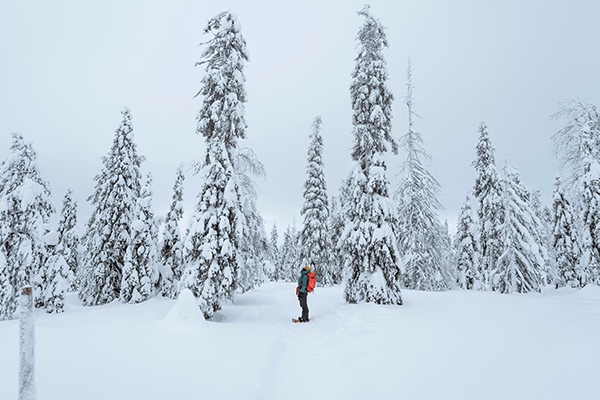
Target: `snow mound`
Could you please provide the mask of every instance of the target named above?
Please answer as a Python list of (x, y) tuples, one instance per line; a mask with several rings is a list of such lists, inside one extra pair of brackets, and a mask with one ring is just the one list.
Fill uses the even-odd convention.
[(203, 330), (208, 328), (208, 324), (199, 308), (195, 297), (189, 289), (184, 289), (180, 294), (176, 304), (162, 320), (161, 323), (163, 327), (176, 331), (194, 331)]

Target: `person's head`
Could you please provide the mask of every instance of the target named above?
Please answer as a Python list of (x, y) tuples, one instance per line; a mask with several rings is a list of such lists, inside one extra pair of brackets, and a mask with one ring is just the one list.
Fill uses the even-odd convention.
[(303, 269), (303, 271), (311, 271), (311, 268), (309, 266), (305, 266)]

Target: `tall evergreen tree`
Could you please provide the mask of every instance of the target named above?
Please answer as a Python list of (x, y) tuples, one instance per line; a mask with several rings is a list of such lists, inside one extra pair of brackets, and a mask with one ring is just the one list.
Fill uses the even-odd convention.
[(593, 103), (585, 104), (579, 101), (572, 101), (561, 105), (561, 109), (552, 116), (557, 119), (562, 118), (568, 118), (566, 125), (553, 136), (555, 144), (555, 152), (559, 155), (561, 162), (561, 167), (567, 167), (573, 172), (569, 181), (572, 188), (572, 199), (576, 201), (574, 205), (579, 209), (577, 217), (580, 234), (579, 244), (581, 253), (579, 260), (578, 275), (575, 279), (579, 280), (579, 285), (582, 287), (589, 283), (597, 283), (600, 279), (600, 108)]
[(441, 236), (443, 244), (442, 250), (443, 270), (446, 274), (449, 286), (455, 285), (456, 268), (454, 264), (455, 258), (455, 250), (453, 244), (453, 238), (450, 233), (448, 221), (446, 218), (441, 226), (442, 229)]
[(7, 263), (4, 248), (4, 242), (2, 242), (2, 251), (0, 251), (0, 321), (11, 319), (16, 309), (16, 302), (18, 290), (15, 277), (16, 273)]
[(183, 204), (183, 184), (185, 177), (182, 165), (177, 169), (176, 178), (173, 188), (173, 194), (171, 206), (165, 220), (162, 241), (160, 256), (161, 256), (160, 289), (163, 296), (175, 299), (179, 293), (178, 288), (181, 277), (183, 266), (182, 240), (179, 225), (179, 221), (182, 219), (184, 211)]
[(455, 238), (456, 260), (456, 281), (459, 287), (466, 289), (477, 289), (482, 285), (483, 281), (478, 268), (477, 252), (476, 247), (476, 226), (473, 218), (470, 198), (468, 194), (467, 197), (461, 208), (457, 225), (457, 233)]
[(486, 125), (482, 123), (479, 129), (479, 141), (476, 147), (477, 153), (476, 159), (473, 163), (477, 174), (473, 193), (477, 202), (477, 228), (478, 235), (477, 240), (479, 265), (477, 275), (482, 277), (485, 289), (489, 284), (489, 272), (495, 269), (497, 261), (500, 256), (501, 246), (498, 229), (502, 222), (502, 201), (500, 184), (494, 157), (494, 149), (490, 140)]
[(556, 266), (551, 237), (552, 214), (549, 208), (542, 204), (541, 198), (542, 196), (539, 190), (530, 191), (530, 207), (541, 224), (539, 228), (541, 237), (541, 242), (543, 249), (542, 254), (544, 261), (542, 268), (544, 279), (544, 285), (557, 284), (558, 280), (558, 271)]
[(330, 260), (331, 248), (327, 225), (329, 214), (329, 205), (326, 190), (326, 183), (324, 175), (323, 153), (322, 122), (321, 117), (317, 116), (313, 122), (307, 159), (307, 179), (304, 185), (304, 204), (300, 214), (304, 216), (304, 224), (299, 236), (300, 246), (300, 264), (313, 268), (318, 284), (329, 286), (334, 283), (334, 277), (330, 268)]
[(345, 187), (343, 184), (340, 189), (340, 195), (332, 197), (331, 202), (330, 217), (328, 222), (329, 238), (331, 245), (331, 252), (330, 263), (333, 279), (335, 284), (338, 284), (342, 282), (343, 265), (344, 264), (343, 253), (339, 243), (344, 230), (345, 218), (343, 207), (340, 203), (343, 203), (345, 196), (341, 192)]
[(281, 264), (280, 266), (279, 279), (286, 281), (292, 281), (291, 278), (290, 271), (292, 267), (291, 264), (294, 264), (293, 255), (294, 251), (293, 248), (295, 239), (291, 225), (288, 225), (286, 229), (283, 233), (282, 246), (281, 244), (280, 253)]
[(237, 283), (240, 250), (243, 246), (240, 235), (248, 229), (243, 226), (245, 219), (242, 203), (243, 191), (235, 165), (239, 153), (238, 140), (246, 137), (246, 124), (244, 116), (244, 105), (246, 98), (244, 68), (248, 55), (240, 24), (235, 15), (230, 12), (223, 12), (211, 19), (203, 31), (214, 36), (207, 42), (198, 65), (204, 65), (206, 73), (202, 81), (202, 88), (198, 94), (203, 96), (203, 104), (198, 116), (197, 133), (204, 137), (206, 145), (206, 156), (197, 169), (204, 177), (195, 212), (191, 219), (185, 242), (186, 256), (186, 267), (182, 277), (182, 288), (189, 288), (200, 301), (200, 306), (206, 318), (212, 317), (225, 300), (233, 298)]
[(389, 197), (389, 183), (386, 176), (386, 166), (383, 156), (390, 145), (395, 154), (398, 147), (391, 134), (391, 105), (393, 98), (386, 85), (387, 77), (386, 63), (381, 50), (388, 45), (383, 25), (369, 13), (369, 5), (358, 13), (366, 19), (358, 34), (359, 50), (350, 88), (353, 113), (352, 118), (354, 142), (349, 176), (346, 180), (349, 201), (345, 205), (345, 227), (341, 240), (345, 263), (345, 285), (344, 296), (347, 302), (354, 303), (363, 301), (381, 304), (402, 304), (400, 262), (395, 231), (396, 221), (393, 201)]
[(580, 288), (585, 285), (586, 277), (586, 271), (580, 269), (582, 265), (578, 262), (580, 258), (580, 250), (578, 243), (575, 212), (567, 196), (559, 174), (555, 177), (553, 196), (553, 204), (552, 213), (553, 217), (552, 230), (552, 246), (554, 251), (556, 266), (558, 270), (558, 277), (557, 286), (563, 286), (568, 285), (574, 288)]
[(83, 237), (84, 256), (82, 260), (79, 280), (80, 284), (79, 297), (84, 305), (89, 306), (105, 304), (117, 299), (120, 293), (125, 255), (132, 234), (131, 229), (141, 188), (141, 175), (139, 169), (144, 158), (137, 154), (131, 121), (131, 113), (127, 108), (121, 112), (123, 119), (116, 132), (110, 152), (102, 158), (104, 168), (95, 178), (96, 184), (94, 193), (87, 199), (95, 208), (86, 225), (86, 231)]
[(281, 279), (280, 260), (280, 252), (278, 243), (279, 237), (277, 228), (276, 223), (274, 223), (270, 234), (270, 251), (272, 267), (272, 274), (271, 278), (273, 281), (277, 281)]
[(63, 199), (63, 204), (57, 230), (59, 237), (58, 252), (64, 259), (68, 267), (67, 280), (69, 292), (77, 289), (78, 259), (79, 233), (77, 225), (77, 203), (73, 196), (73, 191), (69, 188)]
[(46, 253), (44, 237), (45, 233), (44, 225), (48, 223), (50, 215), (55, 211), (48, 182), (43, 179), (37, 165), (37, 155), (31, 144), (24, 141), (23, 135), (14, 133), (12, 137), (11, 153), (0, 166), (0, 320), (7, 320), (12, 318), (17, 306), (18, 297), (23, 286), (33, 284), (37, 297), (41, 297), (47, 283), (37, 280), (37, 285), (34, 284), (36, 277), (45, 276), (41, 268), (46, 258)]
[(295, 225), (288, 225), (288, 226), (285, 232), (281, 249), (281, 279), (290, 282), (295, 282), (301, 266), (300, 264), (298, 242), (299, 244), (299, 236)]
[(125, 254), (120, 291), (120, 300), (125, 303), (139, 303), (147, 300), (153, 296), (158, 278), (158, 268), (156, 263), (157, 251), (157, 229), (152, 206), (152, 175), (148, 174), (145, 184), (137, 203), (129, 243)]
[(503, 222), (498, 230), (501, 247), (501, 252), (494, 269), (490, 270), (490, 281), (493, 290), (503, 293), (510, 293), (514, 292), (523, 293), (531, 291), (542, 292), (545, 278), (543, 270), (544, 262), (543, 254), (544, 252), (541, 228), (541, 223), (531, 206), (531, 193), (521, 184), (518, 171), (513, 167), (506, 164), (503, 170), (504, 174), (501, 183)]
[(448, 289), (452, 278), (448, 272), (445, 257), (449, 250), (444, 240), (443, 231), (437, 212), (443, 208), (438, 198), (442, 188), (437, 181), (427, 169), (425, 163), (429, 163), (431, 158), (425, 151), (421, 134), (414, 129), (413, 116), (413, 100), (412, 96), (414, 85), (412, 79), (412, 69), (409, 62), (407, 73), (407, 92), (406, 101), (409, 117), (409, 130), (402, 138), (402, 144), (407, 153), (407, 157), (401, 168), (402, 178), (395, 196), (398, 203), (398, 248), (403, 259), (404, 269), (404, 286), (411, 289), (437, 291)]
[(47, 259), (45, 271), (47, 284), (44, 291), (44, 296), (43, 300), (47, 313), (64, 313), (65, 295), (69, 288), (69, 284), (70, 268), (66, 261), (63, 253), (57, 249), (54, 249)]
[(265, 261), (268, 257), (269, 245), (264, 225), (264, 221), (256, 206), (257, 196), (255, 185), (250, 175), (265, 177), (264, 166), (257, 159), (253, 151), (247, 148), (243, 148), (239, 151), (234, 164), (241, 195), (242, 231), (240, 235), (237, 259), (238, 263), (238, 274), (236, 278), (236, 288), (242, 292), (252, 289), (264, 282), (266, 273)]

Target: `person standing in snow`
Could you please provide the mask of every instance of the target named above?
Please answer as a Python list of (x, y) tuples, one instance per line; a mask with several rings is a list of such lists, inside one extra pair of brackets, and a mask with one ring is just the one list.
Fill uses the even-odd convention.
[(305, 266), (301, 271), (300, 277), (298, 279), (298, 286), (296, 290), (300, 305), (302, 309), (302, 316), (296, 322), (309, 322), (309, 309), (307, 304), (307, 300), (309, 279), (308, 275), (311, 271), (311, 267)]

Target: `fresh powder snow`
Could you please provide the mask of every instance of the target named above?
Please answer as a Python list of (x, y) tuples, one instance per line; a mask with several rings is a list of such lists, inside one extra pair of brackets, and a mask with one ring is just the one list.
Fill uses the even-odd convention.
[[(295, 283), (270, 282), (236, 297), (235, 304), (225, 303), (212, 322), (203, 321), (195, 299), (186, 290), (175, 300), (157, 297), (140, 304), (123, 304), (116, 301), (103, 306), (83, 307), (74, 293), (67, 296), (64, 314), (46, 314), (44, 310), (36, 310), (36, 382), (38, 398), (67, 400), (196, 399), (357, 399), (524, 399), (596, 399), (600, 352), (600, 287), (590, 285), (580, 290), (570, 288), (546, 289), (543, 295), (536, 293), (503, 295), (492, 292), (452, 290), (442, 292), (403, 291), (404, 306), (384, 306), (366, 303), (346, 304), (342, 297), (343, 286), (319, 288), (308, 299), (313, 320), (306, 324), (294, 324), (289, 320), (300, 312), (295, 294)], [(19, 320), (0, 321), (0, 399), (16, 399), (18, 387), (18, 332)]]

